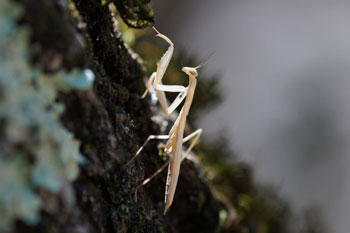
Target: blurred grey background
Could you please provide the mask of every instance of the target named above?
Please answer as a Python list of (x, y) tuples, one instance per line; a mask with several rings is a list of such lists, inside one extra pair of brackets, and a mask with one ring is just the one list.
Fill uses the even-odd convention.
[(176, 0), (152, 0), (157, 28), (172, 39), (176, 48), (186, 48), (188, 53), (200, 58), (216, 50), (204, 72), (220, 75), (225, 101), (212, 111), (203, 115), (200, 125), (204, 130), (204, 137), (210, 140), (224, 131), (229, 136), (232, 147), (238, 154), (241, 160), (248, 162), (254, 167), (255, 177), (259, 182), (272, 184), (279, 188), (281, 196), (289, 200), (296, 214), (308, 208), (317, 208), (322, 215), (329, 232), (348, 233), (350, 228), (350, 0), (344, 0), (225, 0)]

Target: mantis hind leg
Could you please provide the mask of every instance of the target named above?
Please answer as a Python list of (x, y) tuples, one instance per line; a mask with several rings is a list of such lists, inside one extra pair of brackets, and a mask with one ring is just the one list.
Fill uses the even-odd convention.
[(169, 162), (169, 161), (165, 163), (158, 169), (158, 170), (149, 177), (144, 180), (141, 184), (136, 187), (136, 191), (137, 190), (143, 186), (147, 184), (155, 177), (159, 174), (168, 166)]
[[(161, 166), (158, 170), (149, 177), (144, 180), (141, 184), (137, 186), (136, 190), (147, 184), (155, 177), (163, 171), (169, 164), (170, 160), (169, 160)], [(182, 159), (183, 161), (186, 157), (186, 155), (183, 151), (182, 155)], [(171, 154), (168, 155), (171, 157)]]
[[(195, 137), (195, 138), (188, 149), (187, 149), (185, 153), (183, 151), (182, 154), (182, 161), (186, 158), (188, 154), (191, 150), (195, 144), (198, 140), (203, 131), (201, 128), (199, 129), (187, 136), (183, 139), (183, 142), (187, 142), (188, 141), (192, 138)], [(169, 163), (169, 161), (168, 161), (153, 174), (148, 178), (143, 181), (142, 184), (137, 187), (137, 189), (148, 183), (152, 179), (157, 175), (162, 172)], [(170, 137), (167, 135), (150, 135), (147, 139), (144, 144), (138, 151), (135, 156), (140, 155), (139, 154), (143, 148), (150, 140), (155, 139), (167, 139)], [(135, 158), (137, 157), (134, 157), (132, 160)]]
[[(195, 144), (198, 140), (203, 131), (202, 131), (201, 127), (200, 129), (198, 129), (194, 132), (187, 136), (183, 139), (183, 143), (189, 141), (190, 139), (194, 137), (194, 139), (187, 150), (182, 152), (182, 157), (181, 161), (183, 161), (187, 156)], [(137, 193), (138, 189), (147, 184), (155, 177), (158, 175), (169, 165), (170, 161), (170, 160), (165, 163), (154, 173), (149, 177), (144, 180), (141, 184), (136, 187), (135, 194), (135, 199), (137, 199)], [(137, 154), (139, 154), (144, 146), (152, 139), (167, 139), (170, 137), (167, 135), (150, 135), (142, 147), (138, 150)], [(167, 209), (166, 207), (165, 211), (165, 213)], [(171, 156), (171, 154), (168, 155)]]
[(138, 150), (132, 159), (128, 162), (127, 163), (125, 166), (127, 166), (137, 158), (140, 154), (143, 149), (147, 144), (149, 141), (155, 139), (160, 140), (164, 140), (169, 139), (169, 135), (150, 135), (146, 140), (144, 143)]

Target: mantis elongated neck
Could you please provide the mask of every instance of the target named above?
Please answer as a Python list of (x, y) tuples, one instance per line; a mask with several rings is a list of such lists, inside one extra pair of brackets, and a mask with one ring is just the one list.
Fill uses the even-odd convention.
[(185, 116), (187, 116), (189, 112), (193, 99), (194, 94), (197, 82), (197, 81), (196, 77), (193, 76), (189, 76), (189, 84), (187, 88), (187, 93), (185, 102), (183, 108), (184, 108), (184, 112)]

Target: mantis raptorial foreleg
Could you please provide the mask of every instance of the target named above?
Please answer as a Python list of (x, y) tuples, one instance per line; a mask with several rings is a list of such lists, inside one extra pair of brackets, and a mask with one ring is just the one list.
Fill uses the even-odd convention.
[[(164, 35), (160, 33), (153, 27), (157, 34), (155, 35), (166, 41), (169, 45), (168, 49), (157, 64), (157, 68), (156, 72), (153, 72), (151, 76), (147, 82), (146, 89), (142, 96), (143, 99), (148, 92), (152, 84), (156, 92), (157, 97), (161, 107), (162, 112), (166, 115), (170, 114), (179, 106), (182, 101), (186, 96), (186, 87), (179, 85), (162, 85), (162, 79), (168, 66), (174, 51), (174, 45), (170, 39)], [(180, 92), (178, 96), (172, 104), (168, 107), (168, 102), (164, 92)]]

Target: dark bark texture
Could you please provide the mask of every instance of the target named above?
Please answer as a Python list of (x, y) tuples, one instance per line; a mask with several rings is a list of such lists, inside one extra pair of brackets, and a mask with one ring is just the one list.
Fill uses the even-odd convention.
[(17, 0), (24, 7), (24, 15), (20, 23), (31, 28), (32, 62), (41, 66), (47, 73), (76, 68), (90, 68), (95, 74), (95, 81), (92, 89), (88, 91), (73, 91), (67, 94), (61, 93), (57, 101), (66, 105), (66, 110), (61, 117), (62, 122), (81, 142), (81, 151), (88, 161), (81, 166), (79, 178), (66, 188), (74, 196), (69, 204), (65, 201), (68, 191), (63, 192), (58, 195), (42, 192), (46, 204), (41, 214), (42, 219), (37, 226), (28, 226), (21, 222), (17, 222), (15, 232), (65, 232), (69, 233), (116, 232), (215, 232), (219, 224), (219, 211), (223, 205), (214, 198), (209, 188), (192, 162), (187, 161), (183, 163), (173, 206), (167, 215), (163, 215), (164, 206), (163, 202), (166, 176), (165, 170), (150, 183), (138, 190), (136, 195), (136, 187), (146, 178), (164, 164), (165, 160), (158, 155), (157, 142), (151, 142), (140, 158), (128, 166), (124, 165), (132, 158), (141, 143), (151, 134), (159, 134), (159, 127), (150, 120), (152, 115), (149, 100), (139, 98), (145, 88), (144, 83), (145, 73), (142, 66), (127, 48), (118, 34), (113, 17), (107, 5), (102, 6), (100, 1), (88, 0), (73, 0), (81, 18), (73, 18), (66, 1), (56, 0)]

